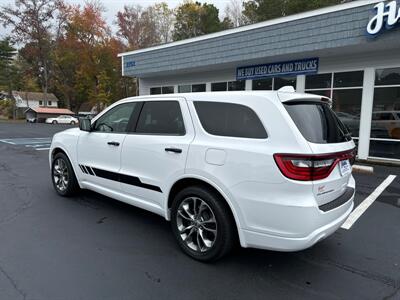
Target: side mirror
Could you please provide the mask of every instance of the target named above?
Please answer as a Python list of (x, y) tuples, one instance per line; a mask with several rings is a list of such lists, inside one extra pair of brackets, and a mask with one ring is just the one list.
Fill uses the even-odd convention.
[(87, 118), (80, 118), (79, 121), (79, 129), (82, 131), (90, 132), (92, 131), (91, 120)]

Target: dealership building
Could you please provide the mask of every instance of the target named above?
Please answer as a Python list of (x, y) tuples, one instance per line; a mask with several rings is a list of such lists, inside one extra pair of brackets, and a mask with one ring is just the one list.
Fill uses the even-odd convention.
[(236, 90), (275, 90), (288, 85), (293, 86), (297, 92), (305, 92), (327, 96), (333, 98), (333, 108), (341, 119), (349, 128), (358, 145), (358, 155), (360, 159), (400, 161), (400, 25), (400, 0), (392, 1), (360, 0), (339, 5), (294, 15), (185, 40), (120, 54), (123, 75), (139, 78), (139, 95)]

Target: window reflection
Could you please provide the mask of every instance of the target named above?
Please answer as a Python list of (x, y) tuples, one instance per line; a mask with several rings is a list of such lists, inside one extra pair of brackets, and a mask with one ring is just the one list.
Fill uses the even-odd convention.
[(375, 73), (375, 84), (376, 86), (389, 85), (400, 85), (400, 68), (391, 68), (387, 69), (377, 69)]
[(396, 159), (400, 159), (400, 68), (391, 68), (389, 69), (377, 69), (376, 71), (373, 108), (371, 127), (370, 156)]
[(274, 90), (278, 90), (283, 87), (286, 86), (291, 86), (294, 88), (296, 88), (297, 77), (274, 77)]
[(361, 110), (362, 92), (363, 78), (363, 71), (353, 71), (349, 72), (343, 72), (309, 75), (306, 76), (306, 92), (309, 93), (328, 97), (333, 99), (333, 109), (342, 122), (343, 122), (351, 133), (353, 137), (358, 137), (359, 135), (360, 114)]
[(400, 96), (400, 87), (396, 87), (394, 88), (375, 88), (374, 101), (371, 129), (371, 137), (374, 138), (400, 139), (400, 120), (399, 116)]
[(254, 80), (252, 82), (252, 89), (255, 90), (272, 90), (273, 83), (272, 78), (264, 78), (266, 79), (262, 79)]

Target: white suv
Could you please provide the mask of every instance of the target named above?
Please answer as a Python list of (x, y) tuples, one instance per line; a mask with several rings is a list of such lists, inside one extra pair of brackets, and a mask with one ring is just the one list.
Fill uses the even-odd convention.
[(80, 126), (54, 135), (49, 156), (53, 183), (57, 194), (69, 197), (82, 187), (159, 214), (171, 222), (173, 233), (184, 252), (194, 258), (203, 261), (218, 259), (228, 252), (238, 240), (242, 246), (283, 251), (294, 251), (307, 248), (330, 235), (340, 227), (352, 210), (356, 183), (351, 174), (355, 145), (346, 129), (330, 108), (330, 100), (319, 96), (289, 92), (271, 91), (255, 92), (238, 92), (197, 93), (173, 95), (163, 95), (129, 98), (115, 103), (92, 120), (80, 119)]

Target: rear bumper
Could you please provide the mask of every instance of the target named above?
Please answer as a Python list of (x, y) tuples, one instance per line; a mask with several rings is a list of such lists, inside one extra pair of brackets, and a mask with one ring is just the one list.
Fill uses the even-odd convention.
[[(242, 229), (243, 242), (242, 246), (246, 247), (289, 252), (302, 250), (310, 247), (332, 234), (343, 224), (353, 209), (354, 205), (354, 188), (352, 195), (341, 205), (326, 212), (324, 212), (318, 208), (314, 208), (317, 212), (313, 212), (313, 220), (309, 220), (300, 214), (299, 213), (298, 218), (302, 218), (304, 223), (310, 221), (314, 224), (319, 224), (312, 232), (304, 236), (285, 236), (279, 233), (276, 234)], [(290, 220), (289, 218), (288, 222), (297, 222), (300, 220)], [(303, 208), (306, 210), (310, 210), (312, 208)], [(309, 215), (307, 212), (305, 215)]]

